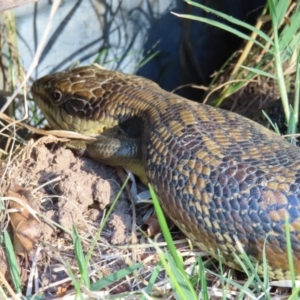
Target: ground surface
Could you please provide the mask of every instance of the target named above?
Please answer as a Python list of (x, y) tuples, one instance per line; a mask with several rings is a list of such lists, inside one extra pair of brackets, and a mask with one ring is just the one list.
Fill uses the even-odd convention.
[[(68, 265), (76, 275), (80, 275), (74, 252), (75, 247), (71, 235), (74, 224), (81, 239), (84, 255), (90, 250), (94, 238), (108, 210), (121, 189), (122, 181), (117, 174), (116, 169), (101, 165), (88, 158), (77, 156), (70, 150), (63, 147), (60, 139), (48, 136), (35, 141), (31, 140), (27, 146), (16, 152), (2, 164), (1, 191), (5, 192), (7, 209), (0, 211), (0, 225), (2, 229), (7, 228), (12, 238), (20, 267), (25, 291), (30, 285), (30, 275), (36, 263), (35, 287), (29, 295), (39, 291), (47, 300), (74, 294), (74, 286), (69, 275)], [(123, 191), (98, 240), (90, 259), (90, 278), (93, 282), (138, 263), (142, 263), (138, 270), (121, 280), (113, 279), (106, 288), (99, 291), (102, 297), (140, 292), (149, 285), (149, 281), (159, 262), (157, 251), (142, 232), (136, 229), (136, 225), (154, 234), (160, 233), (156, 218), (152, 216), (153, 208), (147, 204), (132, 205), (128, 191)], [(34, 245), (20, 247), (21, 240), (16, 242), (16, 232), (26, 232), (15, 227), (11, 203), (15, 203), (15, 199), (25, 201), (35, 211), (40, 222), (31, 219), (22, 227), (29, 230)], [(183, 258), (186, 271), (194, 270), (196, 260), (206, 254), (196, 249), (192, 250), (183, 235), (177, 232), (174, 236), (175, 243)], [(166, 276), (166, 272), (162, 268), (155, 281), (156, 285), (152, 289), (152, 293), (163, 298), (169, 298), (172, 293), (172, 288)], [(221, 299), (224, 293), (221, 281), (207, 273), (210, 299)], [(0, 273), (9, 276), (5, 252), (0, 246)], [(226, 291), (232, 295), (232, 299), (239, 295), (235, 286), (228, 287)], [(209, 258), (205, 265), (215, 270), (213, 261)], [(227, 267), (223, 266), (224, 274), (231, 274)], [(138, 185), (138, 192), (146, 188)], [(140, 295), (127, 299), (140, 299)], [(160, 243), (161, 248), (165, 247), (165, 243)], [(284, 289), (281, 295), (287, 295)], [(161, 237), (156, 241), (163, 242)], [(13, 285), (9, 278), (9, 283)]]
[[(30, 206), (34, 209), (37, 204), (41, 213), (37, 215), (41, 222), (39, 230), (40, 234), (38, 242), (42, 249), (38, 259), (39, 269), (42, 281), (41, 288), (50, 293), (57, 295), (62, 286), (61, 280), (68, 278), (64, 264), (66, 260), (76, 269), (76, 262), (74, 258), (74, 248), (70, 233), (74, 224), (82, 238), (84, 251), (88, 251), (92, 240), (100, 226), (101, 222), (122, 186), (122, 182), (117, 174), (116, 169), (101, 165), (88, 158), (76, 156), (72, 151), (63, 147), (61, 143), (57, 143), (57, 139), (52, 137), (44, 137), (37, 141), (30, 141), (29, 145), (16, 154), (2, 166), (3, 170), (2, 191), (7, 191), (8, 198), (13, 196), (19, 198), (23, 196), (31, 201)], [(131, 251), (130, 246), (134, 241), (141, 244), (147, 240), (139, 231), (137, 241), (135, 236), (132, 215), (132, 205), (127, 192), (124, 190), (106, 224), (93, 254), (92, 259), (99, 264), (98, 268), (103, 276), (107, 275), (132, 263), (132, 252), (138, 253), (147, 252), (146, 246), (137, 251)], [(153, 211), (150, 206), (138, 205), (137, 216), (134, 224), (141, 226)], [(20, 262), (24, 272), (24, 283), (27, 282), (29, 269), (25, 262)], [(24, 255), (31, 260), (36, 247)], [(124, 286), (120, 284), (118, 289), (130, 290), (128, 283)], [(7, 269), (4, 259), (0, 259), (3, 271)], [(63, 285), (67, 288), (71, 281)], [(153, 249), (149, 253), (156, 253)], [(51, 288), (54, 283), (58, 284)], [(153, 258), (149, 260), (153, 262)]]
[[(50, 219), (61, 225), (64, 229), (71, 230), (73, 225), (80, 226), (84, 231), (84, 225), (86, 220), (85, 216), (87, 213), (89, 222), (99, 221), (102, 217), (103, 210), (108, 208), (116, 196), (116, 192), (121, 189), (122, 184), (114, 169), (108, 167), (102, 166), (87, 158), (74, 156), (72, 151), (61, 146), (53, 145), (47, 146), (41, 142), (29, 150), (28, 156), (23, 165), (13, 170), (11, 174), (17, 184), (21, 185), (26, 189), (33, 189), (38, 188), (36, 196), (43, 206), (43, 213)], [(118, 202), (110, 219), (109, 224), (109, 234), (107, 237), (108, 241), (113, 244), (119, 244), (126, 243), (131, 227), (131, 221), (130, 204), (124, 194)], [(45, 241), (49, 241), (55, 230), (46, 224), (42, 231)]]

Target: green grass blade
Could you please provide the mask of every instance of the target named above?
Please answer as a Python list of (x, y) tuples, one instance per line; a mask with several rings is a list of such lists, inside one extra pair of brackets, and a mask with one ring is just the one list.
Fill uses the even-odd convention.
[[(216, 15), (221, 18), (222, 18), (231, 23), (242, 27), (250, 31), (250, 32), (254, 32), (268, 43), (273, 46), (273, 42), (271, 38), (266, 34), (262, 31), (251, 25), (238, 19), (221, 12), (201, 4), (200, 3), (188, 0), (185, 0), (187, 3), (194, 6), (202, 9), (210, 13), (212, 13)], [(219, 27), (223, 29), (225, 28)], [(221, 24), (225, 25), (222, 23), (221, 23)]]
[(296, 13), (292, 15), (290, 22), (290, 26), (285, 26), (282, 31), (279, 38), (280, 39), (279, 43), (280, 47), (280, 51), (283, 51), (287, 46), (293, 44), (291, 43), (296, 42), (296, 46), (295, 44), (294, 47), (290, 47), (295, 50), (298, 44), (299, 46), (299, 33), (297, 34), (298, 31), (300, 27), (300, 18), (299, 5)]
[[(294, 110), (292, 106), (290, 106), (290, 114), (288, 126), (287, 133), (289, 135), (294, 135), (296, 133), (297, 127), (297, 123), (298, 123), (296, 119), (295, 118)], [(294, 140), (293, 136), (289, 136), (287, 139), (290, 143), (295, 144), (295, 138)]]
[(269, 78), (276, 80), (278, 78), (272, 74), (269, 73), (262, 70), (258, 69), (254, 67), (241, 66), (242, 68), (247, 70), (255, 74), (263, 76)]
[[(148, 284), (146, 288), (145, 289), (145, 293), (149, 295), (150, 295), (152, 289), (158, 276), (160, 271), (161, 271), (162, 267), (162, 264), (163, 263), (159, 262), (154, 269), (154, 270), (151, 276)], [(144, 295), (141, 300), (146, 300), (146, 298)]]
[(236, 259), (243, 270), (244, 273), (246, 273), (248, 278), (252, 278), (253, 285), (258, 293), (261, 292), (261, 288), (259, 288), (263, 286), (263, 284), (258, 274), (257, 270), (258, 269), (254, 267), (251, 261), (245, 252), (241, 252), (241, 257), (235, 253), (233, 253)]
[[(160, 257), (161, 262), (166, 270), (174, 288), (174, 292), (178, 293), (178, 299), (197, 299), (196, 293), (184, 269), (182, 259), (177, 252), (173, 241), (165, 218), (157, 197), (154, 190), (149, 183), (149, 188), (150, 194), (152, 198), (155, 210), (163, 235), (167, 243), (171, 255), (167, 252), (163, 254), (161, 250), (157, 246), (156, 248)], [(183, 295), (188, 298), (182, 298)]]
[(279, 89), (282, 103), (287, 123), (289, 123), (290, 112), (287, 91), (285, 83), (284, 75), (283, 70), (281, 58), (281, 54), (280, 50), (278, 32), (278, 16), (276, 10), (275, 3), (274, 5), (274, 0), (268, 0), (268, 4), (272, 20), (272, 24), (274, 39), (274, 55), (276, 72)]
[(75, 255), (81, 277), (85, 285), (89, 290), (90, 286), (90, 281), (89, 277), (88, 268), (86, 267), (85, 258), (82, 247), (82, 244), (80, 238), (78, 234), (75, 226), (73, 224), (72, 231), (72, 236), (74, 248)]
[(288, 300), (299, 300), (299, 296), (300, 288), (299, 286), (298, 288), (296, 288), (292, 290), (292, 294), (289, 296)]
[(21, 280), (19, 267), (17, 261), (12, 242), (8, 233), (5, 229), (3, 233), (4, 235), (4, 239), (5, 247), (9, 268), (14, 285), (17, 292), (17, 293), (21, 293), (22, 289), (22, 285)]
[[(253, 279), (252, 284), (255, 288), (257, 292), (258, 293), (263, 294), (263, 295), (266, 299), (270, 299), (269, 290), (269, 285), (268, 274), (265, 275), (264, 279), (268, 281), (264, 283), (261, 279), (259, 274), (258, 273), (258, 263), (257, 263), (255, 268), (252, 262), (246, 253), (243, 249), (238, 240), (236, 240), (240, 255), (238, 255), (234, 253), (235, 258), (238, 260), (240, 265), (245, 273), (247, 274), (248, 278), (252, 278), (254, 275)], [(268, 269), (267, 265), (267, 261), (266, 256), (263, 260), (265, 264), (263, 267), (263, 271), (267, 274)], [(264, 255), (266, 255), (265, 250), (265, 243), (263, 247)], [(266, 239), (265, 242), (266, 244)]]
[[(224, 282), (225, 280), (228, 284), (233, 286), (237, 288), (244, 293), (251, 299), (257, 299), (256, 295), (246, 286), (242, 286), (242, 285), (233, 280), (227, 279), (229, 278), (224, 277)], [(207, 272), (217, 277), (218, 278), (220, 278), (220, 275), (208, 269), (207, 268)], [(249, 277), (248, 281), (253, 282), (255, 275), (253, 274)]]
[(283, 20), (286, 14), (288, 8), (290, 4), (290, 1), (282, 1), (272, 0), (274, 7), (275, 11), (274, 15), (276, 19), (277, 25), (278, 27), (280, 24)]
[(160, 258), (160, 260), (164, 267), (170, 279), (170, 283), (173, 289), (174, 294), (175, 292), (176, 299), (185, 300), (197, 300), (198, 298), (196, 293), (194, 289), (185, 272), (183, 273), (179, 269), (176, 264), (173, 257), (167, 252), (163, 252), (159, 247), (154, 244), (154, 248), (155, 247)]
[(206, 18), (185, 14), (179, 14), (172, 12), (172, 14), (179, 17), (197, 21), (211, 25), (227, 31), (245, 40), (247, 40), (251, 41), (255, 44), (266, 50), (268, 53), (271, 50), (261, 43), (254, 39), (253, 39), (248, 35), (236, 29), (218, 21), (213, 20)]
[(162, 231), (164, 237), (166, 241), (171, 254), (179, 270), (183, 273), (185, 273), (182, 260), (179, 256), (174, 244), (169, 230), (168, 225), (165, 218), (157, 197), (151, 185), (149, 184), (150, 195), (151, 195), (153, 202), (156, 214)]
[(124, 268), (101, 279), (92, 284), (90, 290), (93, 291), (99, 291), (108, 286), (123, 278), (127, 276), (139, 268), (143, 265), (142, 263), (138, 263), (131, 266)]
[(107, 57), (108, 52), (108, 48), (103, 48), (98, 54), (96, 58), (95, 58), (93, 63), (101, 64), (101, 63), (103, 60), (106, 55)]
[(281, 135), (280, 131), (278, 127), (277, 123), (274, 123), (263, 109), (262, 112), (265, 117), (268, 121), (269, 123), (273, 128), (275, 132), (279, 135)]
[(0, 287), (0, 299), (7, 300), (12, 298), (8, 298), (1, 285)]
[(300, 95), (300, 51), (298, 51), (297, 59), (296, 64), (296, 69), (295, 88), (295, 94), (293, 110), (294, 128), (292, 134), (294, 134), (297, 132), (299, 121), (299, 113)]
[(161, 52), (159, 51), (155, 51), (155, 52), (148, 56), (149, 57), (144, 58), (137, 64), (138, 66), (138, 68), (141, 68), (145, 65), (151, 60), (155, 57)]
[[(156, 249), (160, 258), (160, 260), (164, 267), (170, 279), (170, 283), (172, 287), (174, 292), (177, 296), (177, 299), (188, 300), (188, 297), (187, 299), (184, 291), (183, 291), (181, 286), (180, 283), (180, 278), (179, 280), (176, 272), (177, 271), (172, 270), (169, 265), (163, 253), (159, 247), (156, 247)], [(179, 270), (175, 268), (173, 268), (176, 270)]]
[(247, 279), (247, 280), (243, 285), (240, 293), (238, 299), (243, 299), (247, 298), (245, 295), (249, 296), (248, 295), (247, 291), (249, 291), (254, 284), (253, 282), (255, 279), (255, 275), (253, 274), (252, 276)]
[(75, 288), (76, 298), (79, 296), (81, 300), (85, 299), (84, 298), (81, 292), (81, 280), (77, 280), (72, 270), (72, 268), (69, 262), (67, 261), (66, 260), (66, 265), (68, 273), (68, 274), (70, 277), (74, 287)]
[(198, 260), (200, 277), (201, 287), (201, 298), (205, 300), (209, 300), (209, 296), (207, 287), (207, 283), (206, 278), (204, 265), (202, 260), (199, 256)]
[[(220, 250), (219, 248), (218, 250), (218, 254), (219, 272), (219, 276), (218, 276), (221, 280), (221, 285), (222, 289), (224, 292), (222, 296), (222, 299), (225, 300), (227, 299), (227, 295), (226, 291), (227, 291), (229, 287), (228, 286), (228, 282), (225, 282), (224, 277), (225, 279), (223, 268), (223, 262), (221, 257), (222, 257)], [(231, 275), (231, 270), (229, 270), (228, 273), (228, 277), (232, 276)]]

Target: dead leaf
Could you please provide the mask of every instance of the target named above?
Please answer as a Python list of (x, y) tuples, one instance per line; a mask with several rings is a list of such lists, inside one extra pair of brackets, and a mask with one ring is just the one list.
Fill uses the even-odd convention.
[(144, 223), (142, 227), (144, 229), (145, 229), (149, 237), (154, 236), (159, 233), (161, 232), (160, 226), (156, 216), (152, 215), (154, 216), (150, 216)]
[(64, 283), (66, 284), (62, 284), (62, 285), (57, 287), (56, 296), (59, 297), (64, 297), (66, 294), (71, 284), (72, 283)]
[(18, 255), (25, 256), (30, 250), (34, 248), (38, 240), (41, 230), (41, 225), (37, 219), (28, 211), (31, 209), (37, 210), (37, 205), (32, 205), (35, 207), (33, 208), (30, 202), (32, 202), (31, 195), (25, 190), (20, 187), (15, 186), (7, 192), (6, 196), (15, 200), (10, 200), (9, 208), (19, 211), (10, 213), (11, 224), (13, 229), (14, 239), (14, 243), (15, 253)]

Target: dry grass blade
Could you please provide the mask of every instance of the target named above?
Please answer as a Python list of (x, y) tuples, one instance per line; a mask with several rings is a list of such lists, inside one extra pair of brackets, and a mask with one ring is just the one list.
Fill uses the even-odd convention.
[(16, 121), (11, 118), (3, 113), (0, 113), (0, 119), (1, 119), (8, 123), (8, 125), (4, 128), (1, 131), (13, 125), (17, 127), (22, 127), (26, 128), (35, 133), (41, 135), (50, 135), (62, 138), (76, 139), (78, 140), (91, 141), (95, 140), (95, 137), (83, 135), (76, 132), (67, 131), (59, 130), (46, 130), (38, 129), (27, 124), (19, 121)]
[(29, 3), (37, 2), (39, 0), (0, 0), (0, 12), (14, 8), (19, 7), (25, 5)]
[(10, 294), (13, 300), (19, 300), (19, 298), (13, 290), (10, 285), (7, 281), (5, 277), (2, 273), (0, 269), (0, 281), (6, 288)]
[(31, 64), (26, 75), (23, 80), (23, 81), (8, 100), (5, 105), (1, 108), (1, 112), (4, 112), (16, 96), (22, 89), (22, 88), (26, 87), (26, 83), (37, 65), (39, 60), (50, 31), (54, 17), (58, 8), (61, 3), (61, 0), (54, 0), (52, 4), (51, 10), (48, 22), (44, 31), (43, 36), (39, 44)]

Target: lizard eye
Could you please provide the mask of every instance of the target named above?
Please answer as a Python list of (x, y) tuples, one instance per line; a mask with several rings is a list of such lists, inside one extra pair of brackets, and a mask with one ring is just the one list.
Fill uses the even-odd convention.
[(62, 97), (62, 93), (58, 90), (56, 89), (52, 91), (51, 94), (53, 101), (56, 103), (60, 101)]

